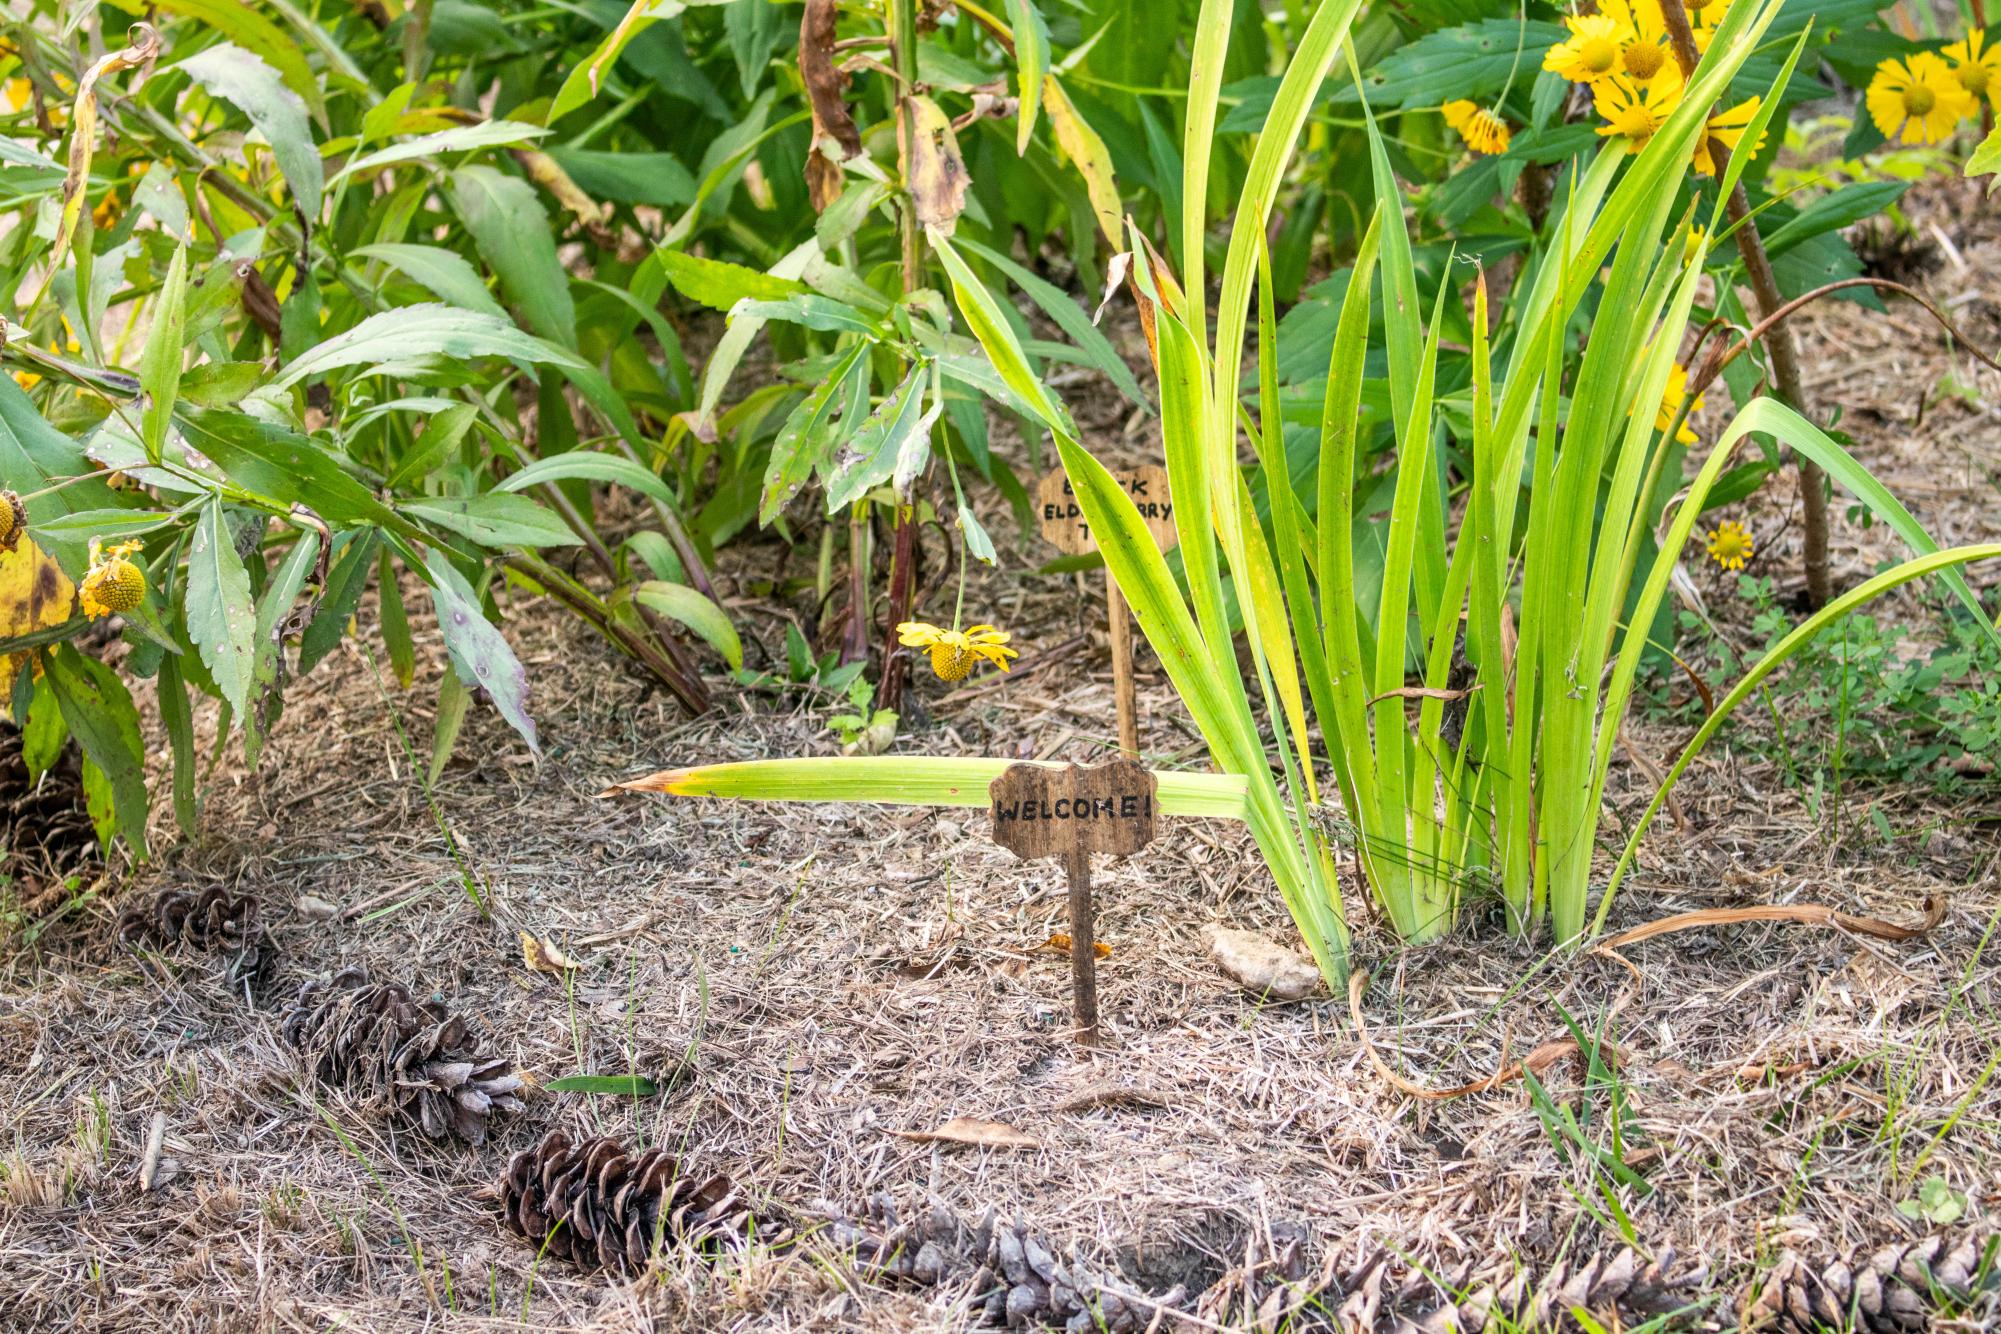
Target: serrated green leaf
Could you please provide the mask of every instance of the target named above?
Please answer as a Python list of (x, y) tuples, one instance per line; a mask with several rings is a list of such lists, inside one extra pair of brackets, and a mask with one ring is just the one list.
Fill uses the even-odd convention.
[(569, 278), (556, 253), (553, 228), (535, 189), (527, 180), (475, 163), (452, 171), (447, 188), (453, 207), (472, 235), (481, 256), (499, 278), (503, 291), (521, 312), (529, 328), (558, 345), (574, 351), (577, 345), (575, 306), (569, 290)]
[(351, 253), (352, 257), (378, 259), (396, 269), (450, 305), (503, 318), (507, 314), (493, 297), (473, 265), (456, 252), (435, 246), (405, 243), (383, 243), (355, 248)]
[(503, 717), (528, 743), (532, 752), (540, 753), (536, 726), (527, 709), (528, 683), (526, 671), (497, 627), (487, 620), (477, 595), (439, 548), (426, 552), (425, 565), (440, 630), (453, 668), (467, 686), (483, 690)]
[(742, 300), (781, 301), (789, 297), (806, 295), (808, 290), (801, 282), (733, 263), (692, 255), (683, 251), (661, 248), (654, 251), (654, 258), (675, 288), (686, 298), (715, 310), (727, 313)]
[(188, 548), (185, 617), (187, 634), (223, 698), (241, 717), (247, 709), (252, 678), (256, 619), (247, 570), (238, 554), (219, 499), (205, 505)]
[(153, 308), (154, 320), (140, 364), (140, 384), (145, 398), (140, 433), (149, 460), (156, 464), (160, 461), (179, 389), (185, 352), (184, 339), (187, 269), (187, 247), (181, 244), (175, 250)]
[(230, 42), (208, 48), (181, 62), (178, 66), (212, 95), (232, 103), (245, 113), (270, 145), (272, 154), (305, 217), (316, 221), (319, 216), (325, 175), (302, 101), (284, 83), (277, 71), (255, 54)]

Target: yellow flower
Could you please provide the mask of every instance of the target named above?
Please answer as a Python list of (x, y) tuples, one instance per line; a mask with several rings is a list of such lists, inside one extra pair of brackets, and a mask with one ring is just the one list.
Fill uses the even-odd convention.
[(1622, 45), (1636, 34), (1616, 20), (1602, 13), (1590, 15), (1566, 17), (1564, 21), (1571, 34), (1566, 40), (1551, 47), (1544, 55), (1543, 69), (1555, 72), (1571, 82), (1594, 84), (1618, 71)]
[(1975, 100), (1985, 95), (1992, 103), (2001, 91), (2001, 47), (1987, 46), (1984, 33), (1972, 28), (1961, 41), (1945, 47), (1942, 53), (1945, 60), (1951, 62), (1951, 71), (1967, 94)]
[(912, 647), (928, 647), (931, 667), (937, 677), (948, 682), (963, 680), (982, 661), (991, 662), (1004, 672), (1009, 670), (1007, 659), (1019, 652), (1005, 646), (1011, 635), (990, 625), (975, 625), (965, 630), (945, 629), (927, 623), (911, 621), (897, 625), (900, 644)]
[(1607, 123), (1597, 130), (1601, 136), (1626, 138), (1630, 152), (1638, 153), (1660, 129), (1679, 104), (1683, 86), (1678, 66), (1670, 62), (1652, 79), (1640, 82), (1619, 74), (1600, 83), (1594, 89), (1594, 108)]
[[(1687, 397), (1688, 371), (1678, 363), (1672, 367), (1661, 404), (1658, 408), (1654, 425), (1657, 431), (1667, 431)], [(1684, 419), (1676, 437), (1678, 443), (1695, 444), (1699, 438)], [(1706, 396), (1698, 395), (1689, 409), (1689, 416), (1700, 410), (1706, 405)]]
[(1469, 100), (1461, 99), (1447, 102), (1441, 109), (1445, 119), (1477, 154), (1496, 155), (1506, 152), (1511, 140), (1511, 130), (1499, 116)]
[(1689, 19), (1692, 34), (1699, 52), (1706, 53), (1717, 28), (1731, 7), (1731, 0), (1682, 0)]
[(144, 573), (128, 557), (141, 548), (140, 542), (130, 542), (119, 544), (100, 554), (94, 539), (92, 545), (92, 565), (78, 588), (82, 609), (87, 618), (94, 620), (131, 610), (143, 600), (146, 588)]
[[(1694, 165), (1699, 175), (1715, 177), (1734, 151), (1760, 106), (1761, 98), (1754, 96), (1730, 108), (1717, 113), (1708, 120), (1704, 133), (1698, 140), (1694, 153)], [(1762, 130), (1752, 154), (1761, 150), (1768, 137)]]
[(1709, 557), (1725, 570), (1742, 570), (1753, 554), (1753, 537), (1741, 523), (1726, 520), (1709, 533), (1706, 546)]
[(0, 113), (12, 114), (26, 110), (32, 102), (32, 86), (26, 77), (15, 77), (6, 80), (4, 86), (0, 86)]
[(1950, 137), (1957, 122), (1973, 110), (1976, 102), (1943, 59), (1931, 52), (1917, 52), (1904, 61), (1893, 58), (1881, 62), (1865, 93), (1865, 103), (1872, 118), (1885, 139), (1898, 138), (1906, 144), (1933, 145)]

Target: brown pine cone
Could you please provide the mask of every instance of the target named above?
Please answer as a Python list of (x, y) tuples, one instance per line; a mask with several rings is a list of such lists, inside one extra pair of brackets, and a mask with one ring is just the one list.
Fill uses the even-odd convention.
[[(604, 1268), (627, 1275), (643, 1271), (656, 1245), (700, 1245), (721, 1235), (745, 1235), (752, 1226), (751, 1212), (728, 1177), (719, 1175), (700, 1180), (682, 1173), (677, 1159), (657, 1147), (630, 1153), (618, 1139), (604, 1138), (575, 1142), (556, 1129), (534, 1147), (515, 1154), (495, 1191), (507, 1226), (537, 1247), (585, 1268)], [(768, 1219), (760, 1234), (772, 1238)]]
[(1812, 1265), (1796, 1254), (1788, 1251), (1761, 1284), (1746, 1313), (1745, 1328), (1774, 1330), (1782, 1334), (1813, 1334), (1824, 1329), (1852, 1329), (1858, 1334), (1897, 1334), (1928, 1329), (1936, 1295), (1963, 1302), (1980, 1291), (1994, 1291), (2001, 1280), (1992, 1261), (1984, 1262), (1990, 1241), (1968, 1235), (1954, 1245), (1941, 1235), (1886, 1247), (1854, 1265), (1838, 1261), (1825, 1267)]
[(1061, 1252), (1021, 1223), (1001, 1223), (991, 1210), (973, 1227), (936, 1200), (925, 1213), (902, 1224), (887, 1196), (872, 1201), (867, 1226), (839, 1219), (820, 1234), (832, 1245), (880, 1274), (929, 1285), (966, 1282), (979, 1317), (1012, 1329), (1046, 1326), (1120, 1334), (1137, 1334), (1154, 1326), (1164, 1312), (1185, 1308), (1188, 1293), (1178, 1285), (1160, 1296), (1143, 1295), (1115, 1275), (1078, 1256)]
[(417, 1002), (400, 985), (369, 982), (363, 969), (348, 968), (325, 980), (307, 981), (281, 1021), (284, 1039), (301, 1053), (315, 1078), (323, 1082), (356, 1088), (385, 1104), (393, 1117), (438, 1140), (452, 1135), (476, 1145), (484, 1143), (493, 1110), (520, 1111), (523, 1082), (504, 1057), (483, 1057), (464, 1019), (450, 1014), (439, 1000)]
[(120, 915), (113, 931), (118, 939), (127, 945), (150, 944), (160, 948), (180, 944), (205, 952), (233, 954), (227, 974), (231, 983), (246, 982), (254, 989), (264, 981), (275, 958), (275, 950), (262, 926), (260, 902), (252, 893), (233, 897), (226, 886), (214, 885), (197, 893), (181, 890), (161, 890), (149, 904), (133, 905)]

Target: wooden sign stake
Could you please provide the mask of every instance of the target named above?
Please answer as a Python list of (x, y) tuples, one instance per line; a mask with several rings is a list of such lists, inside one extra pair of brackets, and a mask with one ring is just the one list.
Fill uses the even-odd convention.
[(1138, 851), (1154, 838), (1157, 814), (1154, 776), (1134, 760), (1121, 759), (1088, 768), (1027, 763), (1010, 766), (989, 786), (994, 841), (1025, 859), (1061, 857), (1065, 868), (1068, 890), (1073, 1011), (1079, 1043), (1098, 1044), (1099, 1028), (1096, 993), (1096, 945), (1090, 857), (1096, 851), (1124, 857)]
[[(1139, 753), (1129, 608), (1108, 566), (1105, 572), (1107, 612), (1110, 632), (1119, 749), (1122, 756), (1135, 759)], [(1036, 489), (1043, 537), (1065, 554), (1085, 554), (1099, 549), (1063, 470), (1059, 469), (1043, 476)], [(1167, 470), (1150, 465), (1113, 474), (1139, 509), (1158, 548), (1164, 552), (1177, 544)]]

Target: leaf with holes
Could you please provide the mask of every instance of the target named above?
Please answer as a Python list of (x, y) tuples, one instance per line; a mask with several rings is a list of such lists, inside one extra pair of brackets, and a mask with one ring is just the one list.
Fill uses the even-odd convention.
[(433, 548), (425, 554), (425, 567), (440, 629), (453, 668), (465, 685), (484, 692), (501, 714), (528, 743), (532, 751), (540, 754), (536, 725), (527, 710), (528, 684), (526, 671), (496, 626), (487, 621), (477, 594), (439, 549)]

